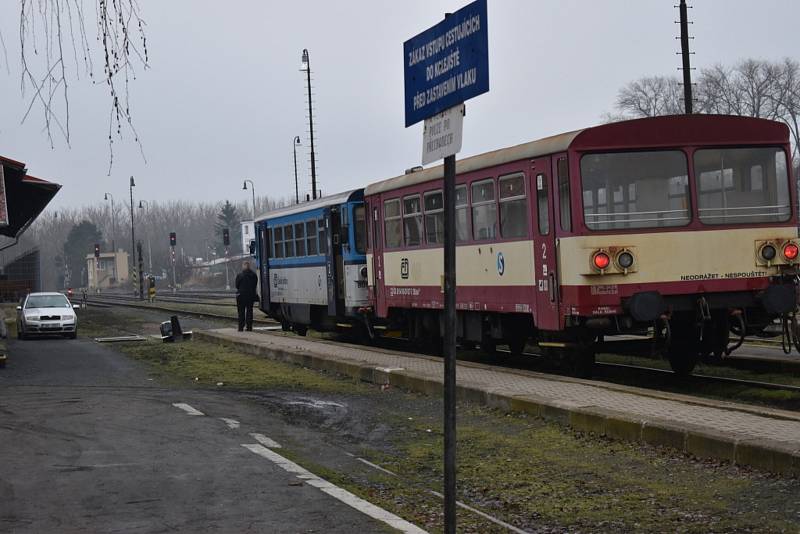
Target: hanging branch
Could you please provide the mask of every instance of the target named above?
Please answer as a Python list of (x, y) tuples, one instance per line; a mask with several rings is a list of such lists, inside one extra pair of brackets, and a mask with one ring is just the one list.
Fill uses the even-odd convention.
[[(21, 61), (21, 90), (23, 97), (29, 100), (22, 122), (26, 120), (35, 108), (40, 108), (43, 114), (44, 130), (52, 148), (55, 144), (53, 134), (54, 130), (60, 133), (66, 143), (70, 145), (70, 111), (69, 92), (71, 80), (67, 73), (73, 64), (75, 69), (74, 79), (81, 79), (81, 63), (84, 73), (95, 83), (105, 83), (110, 99), (108, 140), (109, 146), (109, 173), (113, 165), (115, 137), (122, 139), (124, 128), (131, 132), (144, 159), (143, 147), (133, 122), (129, 88), (130, 82), (136, 79), (137, 67), (148, 68), (149, 61), (145, 27), (137, 0), (95, 0), (97, 40), (103, 57), (103, 76), (101, 82), (95, 79), (91, 47), (86, 29), (83, 0), (21, 0), (19, 30)], [(35, 62), (44, 63), (43, 74), (35, 74)]]

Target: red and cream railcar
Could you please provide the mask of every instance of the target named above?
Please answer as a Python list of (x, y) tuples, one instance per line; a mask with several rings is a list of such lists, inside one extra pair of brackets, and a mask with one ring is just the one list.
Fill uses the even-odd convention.
[[(464, 159), (457, 163), (456, 190), (458, 335), (462, 343), (507, 344), (517, 353), (531, 337), (543, 346), (566, 349), (580, 370), (593, 362), (595, 342), (605, 334), (640, 332), (649, 327), (662, 336), (674, 370), (688, 373), (701, 353), (728, 351), (730, 330), (741, 335), (761, 331), (774, 318), (795, 310), (795, 266), (799, 258), (795, 192), (790, 170), (789, 134), (786, 125), (766, 120), (727, 116), (685, 115), (626, 121), (579, 130)], [(411, 338), (433, 340), (440, 338), (443, 302), (443, 167), (415, 171), (370, 185), (364, 190), (369, 219), (368, 278), (374, 320), (405, 329)]]

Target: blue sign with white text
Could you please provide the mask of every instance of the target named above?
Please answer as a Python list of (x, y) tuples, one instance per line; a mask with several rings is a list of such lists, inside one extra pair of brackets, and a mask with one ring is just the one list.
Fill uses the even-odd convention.
[(478, 0), (461, 9), (438, 24), (404, 42), (405, 118), (406, 127), (421, 121), (489, 90), (488, 34), (487, 29), (487, 0)]

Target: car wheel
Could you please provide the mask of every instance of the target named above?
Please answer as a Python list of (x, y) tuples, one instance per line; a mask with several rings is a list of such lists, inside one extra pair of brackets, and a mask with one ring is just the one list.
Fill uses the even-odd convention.
[(17, 330), (17, 338), (20, 340), (24, 340), (28, 339), (26, 334), (18, 327)]
[(68, 334), (67, 333), (67, 338), (70, 339), (76, 339), (77, 337), (77, 328), (75, 331)]

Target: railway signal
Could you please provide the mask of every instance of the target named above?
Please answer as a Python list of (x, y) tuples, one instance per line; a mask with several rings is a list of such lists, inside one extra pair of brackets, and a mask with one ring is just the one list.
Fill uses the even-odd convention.
[(447, 14), (442, 22), (404, 42), (405, 123), (407, 127), (425, 119), (422, 165), (444, 158), (444, 365), (444, 531), (448, 534), (456, 533), (456, 415), (455, 404), (456, 382), (456, 271), (455, 182), (456, 166), (455, 155), (461, 148), (464, 101), (489, 91), (487, 12), (487, 0), (478, 0), (451, 14)]
[(175, 247), (176, 245), (176, 233), (174, 232), (170, 232), (169, 236), (170, 244), (171, 247)]
[(223, 242), (224, 246), (227, 247), (230, 245), (230, 233), (228, 228), (226, 228), (222, 230)]
[(96, 243), (94, 246), (94, 254), (95, 258), (99, 259), (100, 255), (100, 245)]

